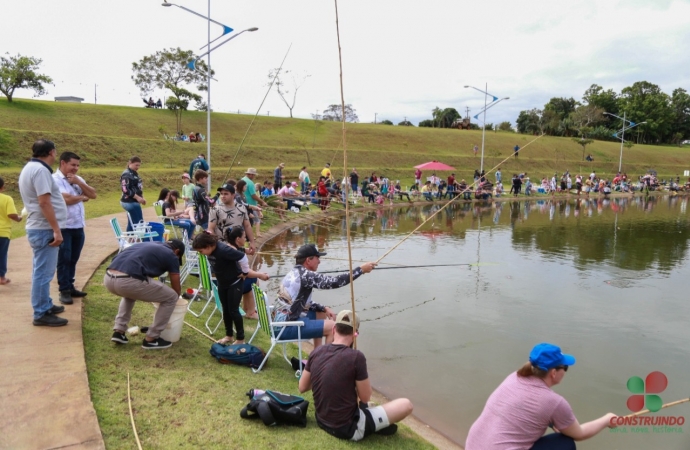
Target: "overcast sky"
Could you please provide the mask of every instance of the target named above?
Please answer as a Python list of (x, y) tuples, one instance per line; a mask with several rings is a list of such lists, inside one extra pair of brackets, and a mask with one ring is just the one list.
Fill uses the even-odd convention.
[[(431, 117), (433, 107), (455, 107), (462, 115), (468, 106), (472, 116), (483, 107), (484, 95), (463, 85), (482, 87), (488, 82), (488, 93), (509, 98), (487, 112), (487, 122), (515, 121), (520, 110), (543, 106), (551, 97), (573, 97), (578, 101), (592, 82), (617, 91), (642, 79), (659, 85), (668, 95), (678, 86), (690, 91), (690, 0), (573, 0), (568, 2), (537, 0), (522, 2), (503, 0), (468, 1), (454, 0), (340, 0), (339, 5), (345, 100), (354, 106), (362, 123), (385, 119), (398, 123), (406, 117), (414, 123)], [(141, 106), (141, 96), (131, 80), (131, 63), (169, 46), (197, 50), (207, 42), (207, 22), (177, 7), (163, 8), (160, 0), (89, 1), (85, 0), (8, 0), (0, 30), (0, 51), (43, 58), (42, 70), (56, 81), (44, 98), (51, 101), (55, 95), (73, 95), (94, 102), (94, 87), (97, 83), (98, 103)], [(305, 118), (340, 100), (334, 2), (327, 0), (212, 0), (210, 17), (239, 31), (256, 26), (260, 31), (244, 34), (211, 53), (217, 81), (212, 83), (213, 111), (255, 113), (265, 93), (269, 70), (279, 66), (290, 44), (293, 44), (283, 68), (310, 75), (298, 93), (294, 116)], [(288, 116), (288, 111), (276, 93), (270, 93), (261, 114)], [(178, 4), (207, 15), (207, 0), (178, 0)], [(220, 27), (211, 25), (212, 39), (220, 34)], [(17, 91), (16, 96), (31, 98), (30, 91)], [(165, 92), (153, 92), (154, 99), (164, 96)]]

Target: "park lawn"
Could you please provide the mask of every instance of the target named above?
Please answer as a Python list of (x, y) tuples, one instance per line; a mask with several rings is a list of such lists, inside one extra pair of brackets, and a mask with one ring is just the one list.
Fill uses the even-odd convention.
[[(297, 381), (291, 368), (283, 359), (279, 348), (275, 349), (267, 365), (259, 374), (255, 374), (247, 367), (218, 364), (208, 353), (212, 342), (189, 327), (184, 326), (181, 340), (168, 349), (159, 351), (146, 351), (141, 348), (142, 335), (131, 337), (129, 345), (116, 345), (109, 340), (120, 299), (109, 293), (103, 286), (102, 281), (109, 260), (96, 271), (86, 288), (90, 295), (84, 299), (83, 330), (86, 361), (92, 398), (107, 449), (130, 449), (136, 446), (129, 418), (127, 395), (127, 373), (130, 374), (132, 404), (136, 426), (143, 448), (150, 449), (190, 448), (221, 449), (269, 448), (292, 449), (353, 448), (359, 444), (372, 449), (428, 449), (433, 447), (405, 426), (401, 426), (398, 433), (392, 437), (374, 436), (368, 438), (365, 445), (338, 440), (323, 431), (316, 425), (312, 394), (308, 393), (303, 396), (310, 402), (307, 428), (285, 426), (267, 427), (259, 420), (246, 420), (239, 417), (240, 409), (249, 402), (245, 394), (251, 388), (270, 389), (298, 395)], [(149, 326), (155, 309), (149, 303), (137, 302), (130, 325)], [(185, 320), (203, 331), (207, 312), (200, 320), (188, 313)], [(254, 331), (257, 322), (248, 320), (244, 322), (247, 340)], [(256, 345), (268, 350), (268, 338), (262, 333)], [(289, 354), (297, 356), (296, 346), (290, 345)], [(190, 277), (189, 287), (196, 287), (194, 278)]]

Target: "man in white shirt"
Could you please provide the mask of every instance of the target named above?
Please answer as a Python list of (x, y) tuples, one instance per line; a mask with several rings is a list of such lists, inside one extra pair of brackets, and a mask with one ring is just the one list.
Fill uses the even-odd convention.
[(65, 201), (67, 208), (67, 222), (65, 227), (61, 229), (63, 240), (58, 253), (57, 272), (60, 295), (59, 301), (64, 304), (73, 304), (73, 297), (85, 297), (87, 293), (77, 290), (74, 285), (76, 268), (84, 243), (85, 237), (84, 231), (85, 219), (84, 202), (97, 197), (96, 190), (85, 182), (83, 178), (77, 175), (80, 165), (80, 157), (72, 152), (63, 152), (60, 157), (59, 169), (52, 175)]

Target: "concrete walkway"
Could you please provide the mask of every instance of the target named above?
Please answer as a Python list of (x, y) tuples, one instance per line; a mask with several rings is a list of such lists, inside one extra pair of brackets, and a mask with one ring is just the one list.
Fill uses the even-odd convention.
[[(65, 312), (59, 315), (69, 320), (68, 326), (54, 328), (33, 326), (30, 297), (32, 266), (32, 251), (25, 236), (11, 241), (9, 253), (7, 277), (12, 280), (10, 284), (0, 286), (0, 303), (2, 307), (0, 318), (0, 365), (3, 375), (0, 379), (0, 449), (105, 449), (104, 444), (91, 398), (86, 369), (82, 333), (82, 299), (75, 299), (74, 305), (65, 305)], [(82, 289), (103, 261), (118, 248), (109, 223), (111, 215), (88, 220), (86, 228), (86, 242), (77, 267), (76, 288)], [(50, 291), (54, 304), (59, 305), (57, 283), (55, 279)], [(146, 220), (156, 221), (153, 208), (147, 208), (144, 213)], [(126, 223), (126, 215), (116, 214), (121, 225)]]

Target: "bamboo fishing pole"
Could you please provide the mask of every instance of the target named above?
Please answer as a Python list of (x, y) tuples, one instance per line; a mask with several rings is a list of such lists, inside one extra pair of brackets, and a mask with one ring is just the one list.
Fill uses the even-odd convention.
[[(429, 265), (413, 266), (397, 265), (389, 267), (378, 267), (373, 270), (381, 270), (404, 269), (415, 269), (424, 270), (431, 267), (457, 267), (464, 266), (468, 267), (475, 266), (491, 265), (494, 263), (464, 263), (460, 264), (437, 264)], [(319, 274), (340, 273), (344, 270), (331, 270), (329, 271), (319, 271)], [(282, 277), (288, 274), (277, 274), (271, 276), (274, 278)], [(379, 264), (385, 264), (384, 262)]]
[[(377, 264), (420, 229), (427, 223), (437, 215), (460, 197), (460, 194), (463, 194), (469, 190), (473, 186), (477, 184), (479, 180), (477, 180), (450, 200), (444, 205), (432, 214), (417, 227), (389, 250), (376, 261)], [(506, 162), (512, 155), (510, 155), (500, 162), (487, 172), (484, 174), (487, 175), (492, 172), (502, 164)], [(521, 150), (528, 146), (545, 135), (542, 132), (542, 134), (523, 146)]]
[[(662, 409), (678, 405), (683, 403), (690, 402), (690, 397), (683, 399), (679, 400), (662, 405), (660, 409)], [(646, 410), (639, 411), (622, 417), (627, 418), (634, 417), (646, 414), (652, 412), (648, 409), (644, 409)]]
[[(348, 160), (347, 156), (345, 104), (344, 95), (342, 61), (342, 54), (339, 31), (339, 21), (337, 0), (334, 0), (335, 9), (336, 27), (339, 60), (341, 105), (342, 115), (342, 133), (343, 155), (344, 160), (343, 167), (343, 177), (345, 181), (345, 214), (346, 234), (348, 254), (348, 261), (350, 280), (350, 286), (352, 317), (353, 322), (351, 327), (356, 331), (356, 325), (357, 321), (355, 309), (354, 282), (353, 274), (352, 255), (350, 229), (349, 202), (347, 199), (348, 191), (352, 191), (352, 186), (348, 190), (347, 176)], [(353, 333), (353, 348), (357, 349), (357, 332)]]

